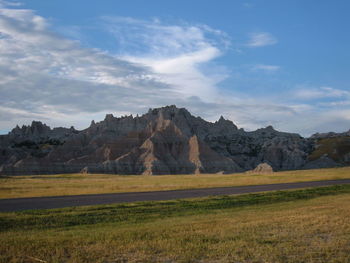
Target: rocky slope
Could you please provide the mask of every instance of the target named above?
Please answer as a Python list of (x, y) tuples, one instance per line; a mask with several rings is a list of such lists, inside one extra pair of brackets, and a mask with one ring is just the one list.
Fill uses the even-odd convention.
[[(31, 126), (16, 127), (7, 135), (0, 136), (0, 173), (6, 175), (72, 173), (80, 172), (91, 173), (142, 174), (169, 174), (235, 172), (251, 170), (261, 163), (268, 163), (274, 171), (307, 168), (312, 168), (326, 164), (327, 167), (348, 164), (348, 157), (335, 159), (325, 152), (320, 155), (315, 154), (320, 140), (325, 139), (315, 136), (308, 139), (302, 137), (297, 134), (285, 133), (274, 130), (271, 126), (251, 132), (238, 129), (234, 123), (221, 117), (217, 122), (211, 123), (190, 114), (186, 109), (173, 106), (169, 106), (152, 110), (141, 116), (129, 116), (117, 118), (110, 114), (106, 115), (104, 120), (96, 123), (92, 121), (90, 127), (79, 132), (73, 128), (51, 128), (40, 122), (33, 122)], [(347, 156), (350, 151), (346, 150), (340, 154)], [(339, 138), (333, 134), (331, 138)], [(350, 138), (346, 134), (341, 137)], [(325, 157), (328, 162), (324, 162)]]

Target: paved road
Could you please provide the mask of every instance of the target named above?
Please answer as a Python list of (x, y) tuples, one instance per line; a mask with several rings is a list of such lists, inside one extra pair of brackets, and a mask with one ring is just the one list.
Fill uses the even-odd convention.
[(315, 181), (307, 182), (288, 183), (276, 184), (244, 186), (197, 189), (177, 190), (162, 191), (140, 192), (106, 194), (77, 195), (73, 196), (39, 197), (29, 198), (0, 199), (0, 212), (18, 211), (32, 209), (50, 209), (76, 206), (95, 205), (142, 201), (151, 201), (168, 200), (186, 198), (192, 198), (209, 196), (241, 194), (267, 191), (284, 190), (301, 188), (325, 186), (340, 184), (350, 184), (350, 179), (344, 179), (340, 180)]

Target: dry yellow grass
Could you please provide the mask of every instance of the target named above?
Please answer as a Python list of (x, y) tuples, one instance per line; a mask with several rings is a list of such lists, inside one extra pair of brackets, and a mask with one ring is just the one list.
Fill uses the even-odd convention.
[(129, 176), (98, 174), (88, 174), (86, 175), (80, 174), (44, 175), (34, 176), (17, 176), (0, 178), (0, 198), (11, 198), (28, 197), (49, 196), (91, 194), (108, 193), (146, 191), (199, 188), (250, 185), (281, 183), (308, 181), (350, 178), (350, 167), (344, 167), (342, 168), (303, 170), (279, 172), (268, 174), (259, 175), (239, 173), (241, 174), (211, 174), (189, 175), (173, 175), (151, 176), (134, 175)]
[[(0, 232), (0, 239), (7, 242), (0, 243), (0, 262), (33, 262), (28, 259), (33, 257), (50, 262), (72, 262), (77, 263), (92, 262), (225, 262), (258, 263), (262, 262), (285, 263), (309, 262), (326, 263), (343, 263), (350, 262), (350, 195), (345, 193), (340, 195), (319, 197), (314, 199), (259, 205), (253, 205), (209, 211), (194, 215), (179, 214), (171, 217), (156, 217), (152, 220), (143, 220), (119, 222), (116, 215), (115, 222), (92, 224), (84, 224), (68, 227), (53, 226), (48, 225), (30, 228), (31, 224), (36, 225), (35, 217), (39, 219), (44, 216), (45, 212), (19, 214), (17, 215), (35, 218), (24, 222), (28, 228), (21, 228)], [(100, 211), (105, 215), (108, 211), (95, 207), (96, 212)], [(76, 211), (66, 211), (67, 216)], [(92, 210), (87, 209), (85, 216)], [(61, 214), (58, 210), (52, 213)], [(117, 209), (111, 206), (110, 210)], [(17, 216), (9, 214), (5, 216)]]

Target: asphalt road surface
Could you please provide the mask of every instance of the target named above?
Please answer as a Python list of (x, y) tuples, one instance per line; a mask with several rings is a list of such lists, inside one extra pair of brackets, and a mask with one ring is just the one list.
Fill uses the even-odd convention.
[(344, 184), (350, 184), (350, 179), (343, 179), (339, 180), (316, 181), (306, 182), (286, 183), (276, 184), (243, 186), (197, 189), (175, 190), (162, 191), (142, 192), (117, 193), (107, 194), (97, 194), (83, 195), (65, 196), (43, 197), (24, 198), (4, 199), (0, 199), (0, 212), (18, 211), (32, 209), (48, 209), (68, 207), (120, 203), (142, 201), (155, 201), (202, 197), (224, 195), (233, 195), (268, 191), (283, 190), (302, 188), (326, 186)]

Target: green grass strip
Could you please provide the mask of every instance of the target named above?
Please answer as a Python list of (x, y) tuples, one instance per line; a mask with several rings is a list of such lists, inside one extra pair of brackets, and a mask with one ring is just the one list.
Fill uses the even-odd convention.
[(0, 213), (0, 231), (47, 229), (51, 229), (107, 223), (116, 223), (125, 224), (140, 223), (167, 217), (203, 214), (220, 210), (263, 204), (271, 204), (281, 202), (300, 200), (304, 200), (324, 196), (350, 193), (350, 185), (335, 185), (335, 186), (312, 188), (298, 190), (278, 191), (262, 193), (247, 194), (232, 196), (224, 196), (182, 200), (166, 201), (152, 201), (123, 204), (77, 207), (47, 210), (31, 210), (19, 212), (5, 213)]

